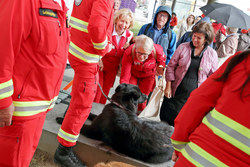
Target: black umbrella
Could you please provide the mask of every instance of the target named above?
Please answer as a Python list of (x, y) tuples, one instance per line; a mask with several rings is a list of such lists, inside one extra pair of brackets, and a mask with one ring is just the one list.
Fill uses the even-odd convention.
[(220, 23), (229, 27), (234, 27), (246, 29), (250, 28), (250, 16), (245, 13), (241, 10), (232, 5), (220, 3), (215, 2), (204, 6), (199, 9), (207, 16), (215, 20)]

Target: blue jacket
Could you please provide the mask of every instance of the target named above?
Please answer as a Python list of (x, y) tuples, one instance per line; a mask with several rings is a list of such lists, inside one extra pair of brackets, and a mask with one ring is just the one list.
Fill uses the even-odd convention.
[[(165, 55), (167, 56), (166, 65), (168, 64), (172, 56), (176, 49), (176, 35), (174, 31), (172, 29), (171, 31), (172, 35), (170, 42), (168, 38), (167, 30), (169, 27), (172, 12), (170, 7), (164, 6), (159, 6), (156, 11), (151, 27), (150, 27), (145, 35), (146, 35), (155, 41), (154, 38), (156, 37), (155, 30), (157, 29), (156, 26), (156, 22), (157, 14), (160, 12), (166, 12), (170, 15), (166, 24), (163, 28), (163, 33), (159, 37), (156, 43), (156, 44), (160, 44), (163, 48)], [(142, 26), (138, 34), (139, 35), (144, 34), (146, 28), (148, 24), (146, 24)]]

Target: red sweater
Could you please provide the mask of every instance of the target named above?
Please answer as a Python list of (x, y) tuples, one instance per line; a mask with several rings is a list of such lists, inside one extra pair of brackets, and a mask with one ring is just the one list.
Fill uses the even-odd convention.
[[(213, 80), (222, 74), (227, 64), (227, 61), (197, 89), (193, 92), (175, 120), (175, 129), (171, 138), (176, 150), (182, 151), (179, 157), (181, 162), (176, 163), (181, 166), (185, 159), (188, 159), (184, 150), (189, 146), (191, 147), (195, 144), (217, 159), (211, 161), (217, 166), (221, 166), (217, 160), (229, 166), (248, 166), (250, 163), (249, 153), (250, 154), (249, 146), (250, 124), (249, 117), (250, 119), (250, 84), (248, 83), (245, 88), (241, 98), (239, 89), (246, 80), (250, 72), (250, 54), (248, 58), (241, 62), (234, 68), (225, 82), (220, 82)], [(186, 147), (180, 150), (183, 144), (186, 144)], [(204, 161), (200, 158), (198, 158), (199, 161)], [(212, 111), (214, 107), (216, 111)], [(213, 121), (206, 121), (210, 119)], [(183, 155), (185, 156), (183, 161)], [(206, 154), (205, 157), (209, 157)], [(185, 166), (189, 166), (186, 163)], [(224, 134), (229, 134), (228, 136)]]

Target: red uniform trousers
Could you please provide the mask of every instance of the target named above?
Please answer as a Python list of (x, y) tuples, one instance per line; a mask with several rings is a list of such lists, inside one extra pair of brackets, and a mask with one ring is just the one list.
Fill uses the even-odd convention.
[[(69, 61), (71, 66), (74, 70), (74, 73), (75, 71), (71, 94), (72, 96), (69, 107), (62, 124), (61, 129), (68, 134), (73, 135), (79, 135), (81, 129), (84, 123), (88, 117), (92, 107), (92, 104), (94, 100), (96, 94), (97, 84), (99, 79), (97, 74), (98, 72), (98, 67), (97, 63), (86, 63), (81, 60), (79, 60), (70, 54), (69, 55)], [(58, 140), (63, 146), (68, 147), (74, 146), (76, 144), (76, 140), (75, 142), (68, 141), (64, 139), (58, 135)], [(60, 134), (60, 129), (59, 132)]]
[[(111, 88), (112, 88), (116, 78), (116, 73), (117, 75), (118, 67), (117, 69), (105, 70), (104, 68), (104, 71), (99, 71), (99, 82), (102, 87), (103, 91), (107, 97)], [(95, 101), (95, 102), (103, 104), (106, 104), (106, 100), (107, 100), (105, 96), (102, 93), (99, 87), (98, 87), (96, 96)]]
[[(148, 96), (151, 91), (155, 81), (155, 76), (153, 75), (148, 77), (142, 78), (138, 78), (133, 75), (131, 75), (129, 83), (134, 85), (138, 85), (142, 93)], [(147, 101), (145, 101), (145, 102), (138, 105), (138, 111), (143, 111), (143, 110), (146, 106)]]
[[(12, 126), (7, 126), (0, 128), (0, 166), (3, 167), (28, 167), (39, 142), (40, 137), (42, 133), (42, 130), (46, 116), (46, 112), (44, 112), (32, 118), (17, 117), (13, 116), (12, 122)], [(12, 145), (12, 147), (8, 146)]]

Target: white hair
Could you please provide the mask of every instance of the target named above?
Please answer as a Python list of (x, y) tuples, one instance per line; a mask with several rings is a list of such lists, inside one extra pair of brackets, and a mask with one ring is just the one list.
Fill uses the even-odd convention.
[(141, 36), (137, 36), (135, 39), (135, 47), (138, 48), (142, 48), (149, 53), (151, 53), (153, 49), (153, 44), (154, 44), (152, 39), (148, 37), (145, 35), (139, 35)]
[(230, 32), (235, 33), (238, 31), (238, 28), (234, 27), (227, 27)]

